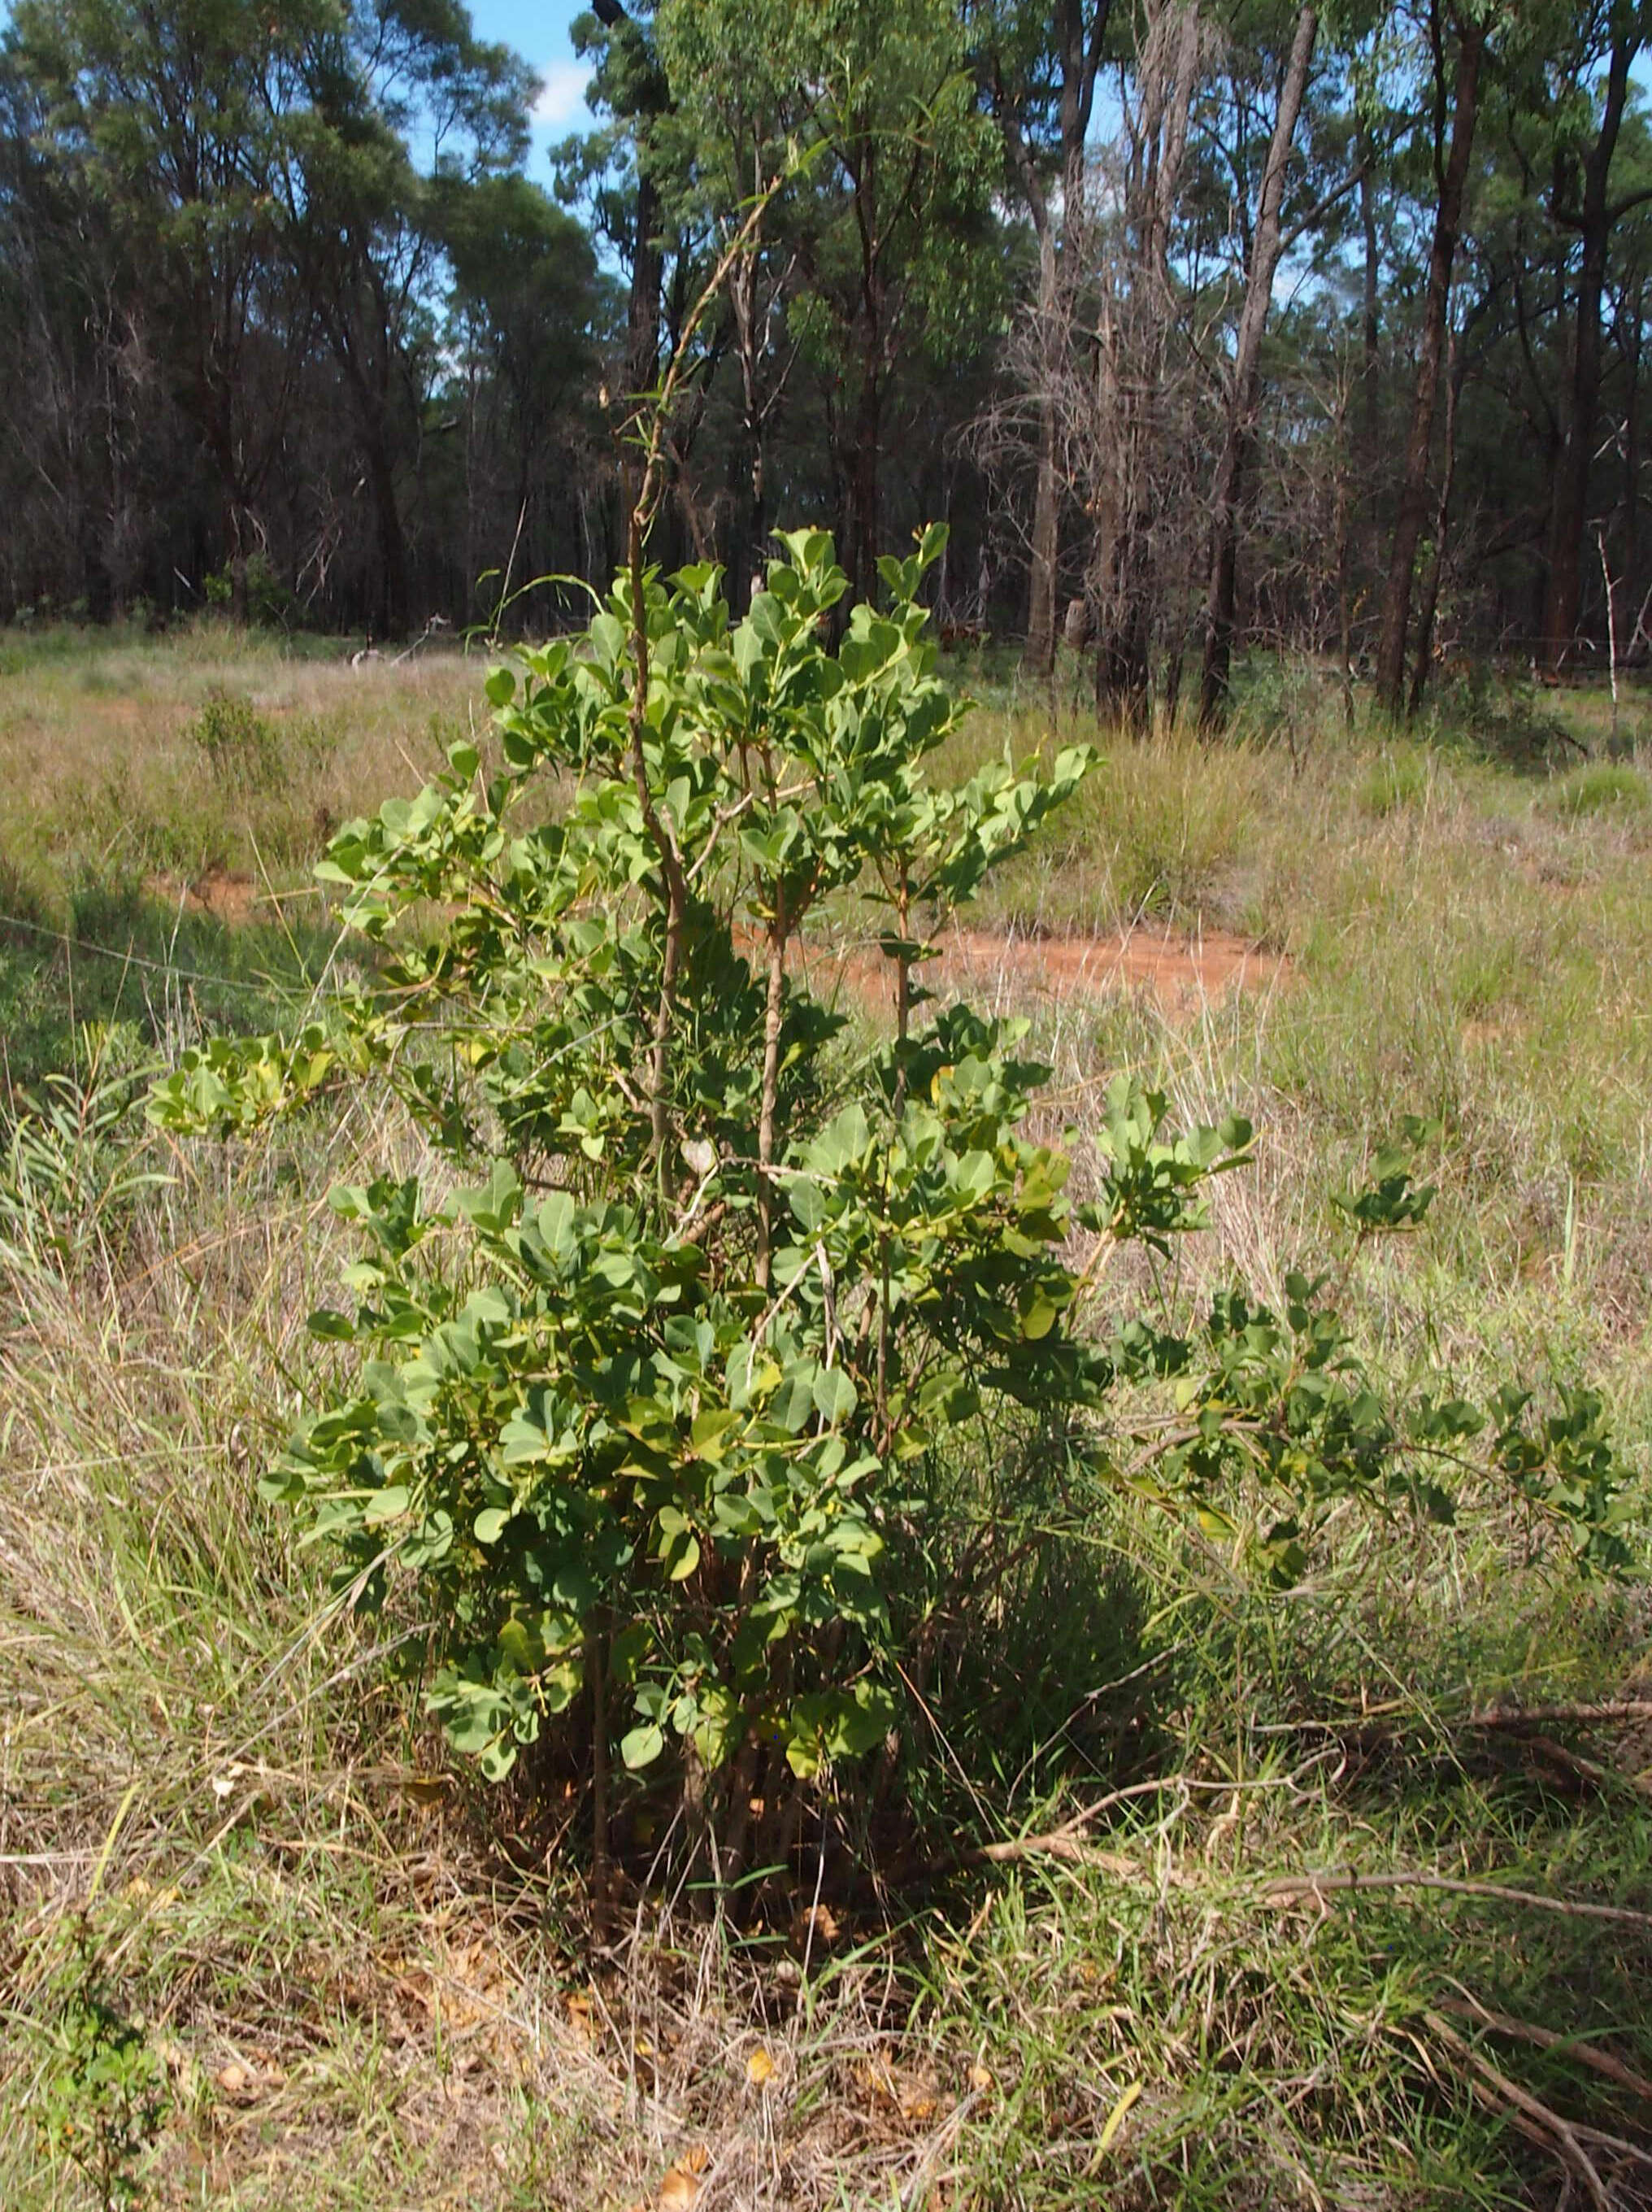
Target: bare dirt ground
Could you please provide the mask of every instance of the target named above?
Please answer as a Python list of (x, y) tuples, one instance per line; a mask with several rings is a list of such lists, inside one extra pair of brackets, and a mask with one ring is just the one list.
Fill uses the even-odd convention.
[[(1098, 1001), (1124, 994), (1144, 993), (1166, 1018), (1185, 1018), (1240, 990), (1265, 990), (1284, 979), (1286, 963), (1234, 932), (1207, 928), (1188, 937), (1139, 927), (1084, 936), (1022, 936), (974, 928), (954, 929), (939, 940), (940, 952), (919, 970), (923, 987), (946, 1000), (963, 997), (1017, 1003)], [(869, 1011), (883, 1011), (892, 1002), (893, 969), (873, 944), (806, 942), (793, 954), (815, 992), (829, 1000), (845, 990)], [(155, 897), (234, 925), (248, 921), (263, 902), (259, 886), (246, 876), (215, 866), (187, 883), (163, 874), (149, 879)]]
[[(944, 998), (1001, 999), (1015, 1002), (1100, 1000), (1123, 994), (1145, 993), (1168, 1018), (1187, 1018), (1236, 990), (1267, 988), (1283, 979), (1286, 966), (1282, 958), (1230, 932), (1208, 929), (1190, 939), (1138, 927), (1087, 937), (1020, 937), (975, 929), (954, 930), (940, 940), (941, 951), (919, 971), (925, 988)], [(814, 990), (829, 999), (840, 986), (869, 1008), (887, 1006), (893, 989), (890, 964), (871, 945), (805, 945), (801, 959)]]
[(161, 873), (146, 880), (146, 889), (159, 901), (194, 912), (209, 914), (221, 922), (238, 924), (249, 921), (260, 897), (260, 888), (248, 877), (214, 866), (188, 883)]

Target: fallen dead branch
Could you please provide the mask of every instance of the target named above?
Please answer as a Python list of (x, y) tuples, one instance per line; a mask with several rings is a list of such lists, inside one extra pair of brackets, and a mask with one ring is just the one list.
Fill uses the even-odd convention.
[(1470, 2069), (1477, 2087), (1490, 2094), (1489, 2099), (1531, 2124), (1524, 2131), (1540, 2142), (1546, 2135), (1552, 2149), (1584, 2184), (1595, 2204), (1609, 2208), (1614, 2201), (1589, 2152), (1606, 2154), (1617, 2166), (1631, 2164), (1652, 2171), (1652, 2150), (1582, 2121), (1567, 2119), (1505, 2075), (1442, 2018), (1438, 2009), (1430, 2009), (1424, 2017), (1430, 2030), (1461, 2063)]
[(1343, 1715), (1256, 1724), (1254, 1732), (1259, 1735), (1394, 1735), (1409, 1729), (1524, 1732), (1561, 1725), (1587, 1726), (1652, 1719), (1652, 1698), (1629, 1698), (1603, 1700), (1561, 1702), (1533, 1706), (1491, 1705), (1455, 1716), (1420, 1710), (1409, 1702), (1397, 1701)]
[(1479, 2024), (1509, 2039), (1522, 2042), (1544, 2051), (1560, 2050), (1565, 2056), (1652, 2106), (1652, 2081), (1631, 2069), (1614, 2055), (1581, 2038), (1565, 2035), (1496, 2010), (1466, 1993), (1462, 1998), (1436, 1999), (1436, 2009)]
[[(1085, 1834), (1108, 1813), (1123, 1803), (1152, 1796), (1202, 1793), (1232, 1798), (1252, 1791), (1292, 1787), (1296, 1776), (1264, 1777), (1240, 1782), (1214, 1781), (1175, 1774), (1121, 1787), (1086, 1806), (1053, 1830), (949, 1852), (912, 1870), (932, 1879), (957, 1871), (993, 1864), (1011, 1863), (1041, 1856), (1083, 1863), (1123, 1878), (1157, 1881), (1162, 1878), (1137, 1858), (1096, 1849), (1084, 1842)], [(1171, 1881), (1185, 1884), (1192, 1877), (1176, 1873)]]
[(1652, 1798), (1652, 1778), (1621, 1772), (1574, 1751), (1546, 1735), (1536, 1734), (1523, 1739), (1528, 1748), (1566, 1772), (1572, 1774), (1601, 1790), (1617, 1785), (1628, 1788), (1643, 1797)]
[(1593, 1919), (1652, 1929), (1652, 1914), (1627, 1907), (1546, 1896), (1495, 1882), (1455, 1878), (1420, 1870), (1396, 1870), (1367, 1874), (1354, 1869), (1333, 1869), (1277, 1878), (1266, 1884), (1260, 1893), (1264, 1901), (1288, 1903), (1309, 1898), (1320, 1901), (1336, 1893), (1419, 1889), (1509, 1903), (1569, 1917)]
[(1514, 2119), (1522, 2133), (1547, 2149), (1583, 2183), (1594, 2203), (1603, 2212), (1611, 2212), (1613, 2200), (1576, 2127), (1498, 2069), (1436, 2013), (1424, 2015), (1429, 2028), (1467, 2071), (1471, 2088), (1485, 2102)]

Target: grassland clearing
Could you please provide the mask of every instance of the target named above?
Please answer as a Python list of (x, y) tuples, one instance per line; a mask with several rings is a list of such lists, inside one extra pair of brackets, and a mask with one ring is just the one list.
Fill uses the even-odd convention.
[[(0, 1167), (0, 2197), (26, 2207), (74, 2202), (75, 2178), (35, 2125), (88, 1994), (141, 2031), (166, 2098), (132, 2164), (159, 2205), (1012, 2205), (1372, 2206), (1643, 2202), (1652, 2143), (1652, 1833), (1646, 1819), (1645, 1585), (1578, 1585), (1492, 1502), (1455, 1531), (1356, 1517), (1284, 1598), (1249, 1588), (1224, 1543), (1128, 1496), (1100, 1527), (1086, 1587), (1030, 1595), (1012, 1682), (981, 1682), (937, 1823), (994, 1859), (914, 1866), (897, 1891), (831, 1887), (832, 1907), (753, 1936), (641, 1889), (599, 1942), (556, 1843), (568, 1806), (459, 1774), (254, 1482), (329, 1353), (304, 1333), (351, 1254), (325, 1192), (417, 1153), (392, 1111), (313, 1117), (245, 1146), (161, 1145), (131, 1114), (137, 1073), (210, 1024), (271, 1025), (355, 957), (305, 872), (324, 825), (417, 783), (478, 708), (477, 671), (453, 659), (354, 671), (207, 636), (137, 647), (66, 642), (0, 677), (7, 817), (0, 859), (0, 1003), (14, 1086), (39, 1094)], [(1138, 1069), (1193, 1119), (1238, 1105), (1264, 1133), (1257, 1168), (1220, 1185), (1216, 1227), (1166, 1276), (1118, 1286), (1181, 1302), (1232, 1272), (1269, 1291), (1303, 1250), (1327, 1249), (1331, 1200), (1405, 1112), (1438, 1118), (1437, 1203), (1424, 1233), (1349, 1261), (1352, 1308), (1386, 1366), (1593, 1376), (1645, 1474), (1652, 1419), (1652, 817), (1631, 797), (1572, 803), (1581, 769), (1521, 773), (1448, 739), (1400, 750), (1327, 723), (1301, 753), (1260, 736), (1212, 750), (1173, 731), (1110, 752), (1072, 812), (998, 893), (953, 980), (1011, 1005), (1064, 944), (1218, 945), (1266, 966), (1260, 988), (1166, 996), (1111, 963), (1023, 999), (1078, 1157), (1112, 1074)], [(1048, 736), (1045, 709), (987, 684), (956, 764)], [(821, 958), (856, 939), (849, 904), (825, 917)], [(964, 1784), (993, 1777), (990, 1825)], [(1365, 1893), (1305, 1877), (1374, 1875)]]

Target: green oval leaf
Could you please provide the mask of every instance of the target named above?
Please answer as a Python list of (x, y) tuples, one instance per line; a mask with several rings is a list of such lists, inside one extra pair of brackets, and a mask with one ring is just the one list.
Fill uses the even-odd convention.
[(647, 1723), (632, 1729), (623, 1738), (620, 1747), (622, 1759), (627, 1769), (634, 1771), (641, 1770), (653, 1763), (663, 1750), (665, 1739), (662, 1729), (657, 1724)]

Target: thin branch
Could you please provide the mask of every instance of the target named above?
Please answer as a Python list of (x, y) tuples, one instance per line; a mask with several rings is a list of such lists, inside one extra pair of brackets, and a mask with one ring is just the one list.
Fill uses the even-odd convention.
[(1467, 1991), (1461, 1999), (1436, 1999), (1436, 2009), (1474, 2021), (1505, 2037), (1546, 2051), (1557, 2051), (1633, 2094), (1652, 2106), (1652, 2082), (1609, 2052), (1601, 2050), (1579, 2035), (1566, 2035), (1491, 2008)]
[(1309, 1899), (1321, 1902), (1333, 1894), (1415, 1888), (1514, 1904), (1566, 1917), (1588, 1919), (1652, 1929), (1652, 1914), (1627, 1907), (1550, 1897), (1494, 1882), (1469, 1881), (1416, 1870), (1400, 1870), (1366, 1874), (1356, 1869), (1329, 1869), (1274, 1879), (1260, 1893), (1265, 1901), (1284, 1904)]

